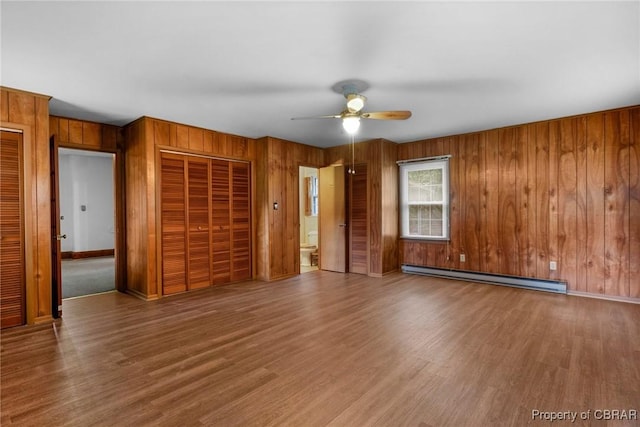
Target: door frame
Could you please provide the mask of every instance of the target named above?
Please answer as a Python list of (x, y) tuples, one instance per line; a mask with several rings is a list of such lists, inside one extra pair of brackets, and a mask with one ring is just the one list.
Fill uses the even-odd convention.
[[(295, 243), (294, 248), (297, 254), (296, 271), (295, 273), (299, 275), (301, 270), (300, 259), (300, 230), (301, 226), (300, 221), (301, 213), (300, 209), (301, 201), (300, 197), (301, 193), (299, 185), (301, 179), (300, 170), (303, 167), (316, 170), (319, 183), (319, 171), (321, 166), (314, 165), (298, 162), (296, 174), (298, 186), (297, 190), (295, 193), (296, 217)], [(319, 249), (320, 245), (319, 238), (319, 233), (320, 221), (318, 212), (318, 256), (319, 258)], [(318, 269), (320, 263), (318, 258)]]
[[(114, 232), (115, 236), (114, 247), (115, 275), (115, 290), (125, 293), (127, 289), (126, 239), (125, 188), (125, 178), (124, 155), (122, 150), (119, 146), (115, 149), (108, 149), (66, 142), (58, 141), (57, 148), (66, 148), (86, 151), (114, 154), (113, 168), (114, 190)], [(57, 230), (60, 230), (60, 217), (58, 208), (57, 220), (58, 224)], [(54, 198), (59, 201), (59, 189), (56, 185), (57, 196)], [(55, 181), (59, 180), (58, 170), (56, 171)], [(62, 296), (61, 283), (60, 283), (60, 301)], [(61, 264), (57, 266), (61, 272)], [(52, 288), (54, 285), (54, 280), (52, 280)], [(52, 263), (57, 261), (52, 258)], [(54, 154), (58, 157), (58, 152)], [(53, 157), (54, 153), (49, 154)], [(52, 291), (52, 298), (54, 294)]]
[(61, 255), (60, 225), (59, 175), (58, 171), (59, 167), (58, 147), (56, 135), (52, 135), (49, 140), (50, 154), (50, 196), (51, 236), (51, 280), (52, 284), (51, 297), (51, 314), (54, 319), (60, 318), (62, 314), (62, 304)]

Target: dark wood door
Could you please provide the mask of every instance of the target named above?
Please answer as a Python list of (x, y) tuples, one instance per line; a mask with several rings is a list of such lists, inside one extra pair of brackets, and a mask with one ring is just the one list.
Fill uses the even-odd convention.
[(51, 228), (52, 235), (51, 244), (52, 260), (51, 264), (52, 270), (52, 317), (57, 318), (62, 317), (62, 278), (61, 271), (62, 265), (61, 240), (66, 239), (66, 235), (62, 235), (60, 231), (59, 179), (58, 168), (58, 145), (54, 137), (50, 138), (50, 178)]
[(0, 327), (5, 328), (24, 324), (26, 319), (25, 310), (25, 271), (23, 206), (22, 149), (22, 134), (2, 131), (0, 137)]

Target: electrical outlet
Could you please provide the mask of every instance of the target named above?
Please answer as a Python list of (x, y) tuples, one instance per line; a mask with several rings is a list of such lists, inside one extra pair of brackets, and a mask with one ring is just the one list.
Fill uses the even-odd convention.
[(550, 262), (549, 266), (550, 270), (554, 271), (557, 270), (557, 262), (555, 261), (550, 261)]
[(460, 254), (460, 262), (465, 262), (466, 260), (465, 254)]

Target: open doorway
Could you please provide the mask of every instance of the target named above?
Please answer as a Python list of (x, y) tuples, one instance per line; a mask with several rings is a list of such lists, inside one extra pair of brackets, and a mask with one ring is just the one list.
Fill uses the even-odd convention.
[(59, 201), (61, 246), (62, 260), (61, 265), (62, 299), (83, 296), (116, 290), (115, 246), (116, 242), (115, 223), (115, 154), (65, 148), (58, 148)]
[(300, 273), (310, 272), (318, 269), (318, 211), (319, 207), (318, 186), (318, 169), (301, 166), (299, 170), (300, 184), (300, 205), (299, 209), (300, 215)]

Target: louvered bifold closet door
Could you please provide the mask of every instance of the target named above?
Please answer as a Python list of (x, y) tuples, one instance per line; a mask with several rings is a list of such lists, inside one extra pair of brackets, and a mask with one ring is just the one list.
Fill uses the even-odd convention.
[(185, 162), (184, 157), (167, 153), (161, 153), (161, 205), (162, 249), (162, 286), (163, 294), (172, 294), (187, 290), (186, 235), (185, 171)]
[(231, 193), (232, 203), (232, 246), (231, 250), (232, 254), (232, 268), (231, 281), (237, 281), (251, 278), (251, 215), (250, 192), (250, 167), (249, 163), (231, 162), (232, 174), (232, 189)]
[(368, 225), (367, 206), (368, 202), (367, 197), (367, 164), (360, 164), (355, 166), (356, 173), (349, 175), (351, 181), (350, 196), (350, 240), (350, 266), (349, 271), (353, 273), (368, 274)]
[(231, 192), (230, 161), (213, 159), (211, 162), (211, 198), (212, 202), (211, 219), (212, 264), (213, 284), (219, 284), (229, 283), (231, 279)]
[(209, 230), (210, 226), (210, 190), (209, 159), (193, 157), (188, 159), (188, 181), (187, 185), (188, 197), (188, 289), (196, 289), (211, 286), (210, 244)]
[(0, 324), (2, 328), (21, 325), (25, 323), (25, 284), (23, 234), (22, 201), (22, 134), (10, 132), (1, 132), (0, 155)]

